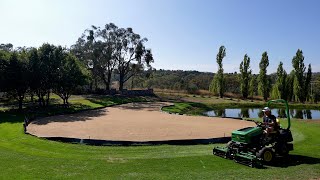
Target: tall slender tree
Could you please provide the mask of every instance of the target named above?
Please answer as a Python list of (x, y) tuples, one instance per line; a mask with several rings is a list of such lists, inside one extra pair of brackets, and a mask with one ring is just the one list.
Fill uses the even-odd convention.
[(249, 94), (249, 84), (250, 78), (252, 71), (251, 69), (250, 71), (250, 58), (246, 53), (244, 57), (244, 58), (240, 65), (240, 77), (241, 87), (240, 87), (243, 98), (247, 99)]
[(297, 100), (303, 103), (307, 100), (309, 93), (311, 78), (312, 73), (311, 70), (311, 64), (309, 64), (308, 69), (306, 75), (305, 72), (306, 68), (304, 64), (304, 58), (302, 50), (298, 49), (295, 56), (293, 57), (292, 62), (292, 66), (293, 64), (295, 78), (294, 79), (294, 94), (295, 100)]
[(256, 86), (256, 77), (255, 76), (251, 74), (250, 76), (249, 89), (249, 94), (251, 98), (252, 100), (254, 95), (255, 94)]
[(268, 99), (270, 90), (270, 80), (267, 75), (267, 68), (269, 65), (269, 61), (267, 52), (263, 52), (261, 60), (259, 64), (260, 69), (258, 79), (259, 82), (258, 85), (259, 94), (262, 95), (264, 100), (266, 101)]
[(225, 85), (223, 65), (222, 63), (223, 59), (226, 55), (226, 48), (223, 46), (222, 45), (219, 49), (219, 51), (216, 57), (216, 61), (218, 65), (218, 70), (214, 77), (214, 78), (209, 88), (210, 91), (214, 93), (219, 95), (221, 99), (224, 95), (225, 89)]
[(293, 101), (294, 99), (294, 85), (295, 73), (293, 69), (290, 73), (290, 74), (287, 75), (286, 82), (285, 87), (286, 85), (287, 93), (287, 100), (289, 101)]
[(283, 68), (283, 64), (284, 63), (280, 62), (278, 67), (277, 69), (277, 73), (276, 82), (273, 86), (271, 96), (272, 94), (272, 98), (278, 99), (278, 98), (282, 99), (286, 99), (287, 101), (288, 89), (286, 85), (287, 75), (287, 74), (285, 70)]

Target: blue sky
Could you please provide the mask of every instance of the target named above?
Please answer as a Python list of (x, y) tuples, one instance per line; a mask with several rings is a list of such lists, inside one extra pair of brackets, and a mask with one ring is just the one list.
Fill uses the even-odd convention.
[(287, 71), (292, 71), (291, 61), (298, 48), (303, 50), (305, 58), (305, 64), (312, 64), (313, 71), (320, 71), (320, 10), (320, 1), (282, 0), (200, 0), (82, 0), (0, 0), (0, 15), (1, 19), (0, 38), (0, 43), (11, 43), (15, 46), (39, 46), (45, 42), (68, 47), (76, 42), (84, 30), (93, 25), (102, 27), (107, 23), (112, 22), (121, 27), (132, 27), (135, 32), (149, 39), (147, 46), (152, 49), (155, 60), (154, 67), (158, 69), (176, 69), (215, 72), (217, 68), (215, 57), (221, 44), (227, 48), (227, 55), (223, 62), (225, 72), (239, 71), (239, 65), (243, 58), (244, 54), (248, 54), (251, 59), (251, 67), (255, 74), (259, 71), (258, 67), (261, 55), (266, 50), (269, 54), (270, 65), (267, 73), (275, 72), (280, 61), (284, 61), (284, 66)]

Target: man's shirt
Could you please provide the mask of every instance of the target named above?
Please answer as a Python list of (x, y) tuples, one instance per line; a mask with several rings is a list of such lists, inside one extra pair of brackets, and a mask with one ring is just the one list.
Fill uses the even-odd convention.
[(278, 123), (276, 121), (276, 117), (273, 115), (269, 115), (271, 116), (264, 116), (263, 118), (263, 122), (266, 123), (276, 123), (274, 124)]

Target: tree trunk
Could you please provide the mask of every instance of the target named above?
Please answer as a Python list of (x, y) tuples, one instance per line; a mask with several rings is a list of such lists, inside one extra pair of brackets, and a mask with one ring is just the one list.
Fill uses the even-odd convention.
[(41, 106), (42, 106), (42, 100), (40, 96), (38, 96), (38, 105)]
[(124, 80), (124, 75), (122, 74), (120, 74), (119, 85), (119, 90), (122, 91), (123, 90)]
[(31, 102), (33, 105), (34, 101), (34, 94), (32, 93), (30, 93)]
[(96, 77), (94, 81), (95, 86), (95, 90), (99, 89), (98, 88), (98, 83)]
[(110, 81), (104, 77), (102, 78), (104, 83), (105, 83), (105, 89), (106, 91), (110, 90)]
[(43, 102), (44, 104), (44, 100), (42, 94), (39, 92), (36, 93), (38, 97), (38, 104), (40, 107), (44, 106)]
[(134, 84), (133, 85), (134, 81), (134, 76), (132, 76), (131, 79), (131, 90), (133, 90)]
[(93, 82), (91, 81), (89, 85), (89, 88), (92, 93), (93, 90)]
[(50, 105), (49, 104), (50, 96), (50, 91), (48, 91), (47, 94), (46, 102), (46, 106)]
[(21, 97), (19, 97), (19, 111), (22, 111), (23, 98)]
[(112, 75), (111, 72), (108, 72), (107, 77), (107, 85), (108, 83), (107, 87), (108, 89), (106, 90), (110, 90), (111, 76)]

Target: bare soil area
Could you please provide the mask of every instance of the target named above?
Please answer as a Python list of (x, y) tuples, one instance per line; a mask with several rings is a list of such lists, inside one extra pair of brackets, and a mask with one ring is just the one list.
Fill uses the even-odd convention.
[(28, 132), (39, 137), (64, 137), (86, 139), (116, 140), (121, 141), (151, 141), (172, 140), (195, 139), (204, 139), (230, 136), (232, 131), (241, 128), (251, 126), (256, 126), (253, 122), (224, 118), (197, 116), (175, 115), (161, 112), (161, 107), (170, 104), (163, 102), (150, 102), (146, 103), (132, 103), (95, 110), (80, 112), (81, 113), (62, 115), (42, 118), (32, 122), (28, 127)]

